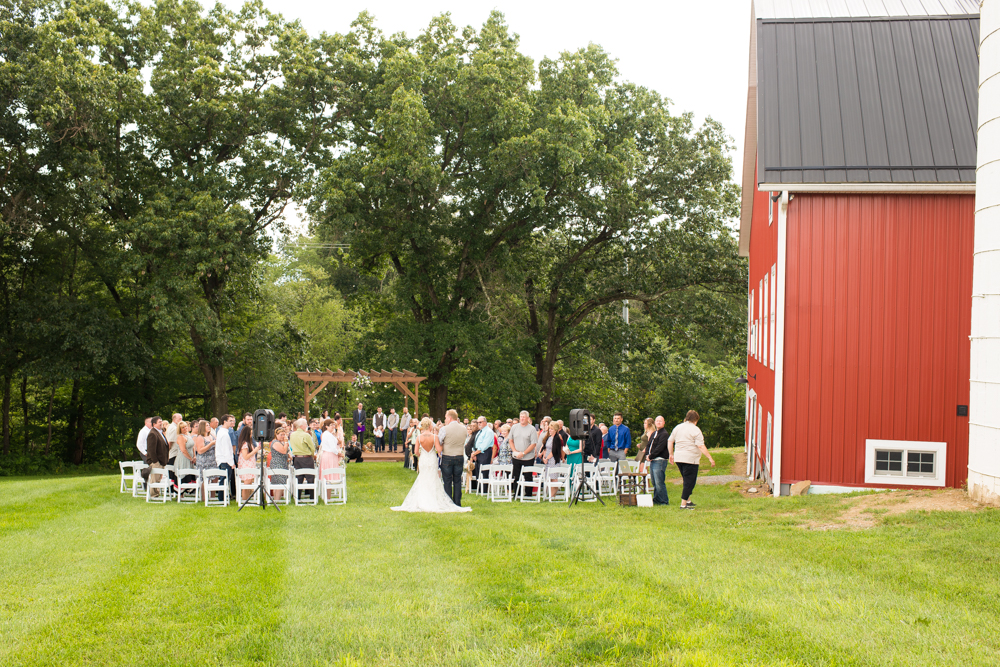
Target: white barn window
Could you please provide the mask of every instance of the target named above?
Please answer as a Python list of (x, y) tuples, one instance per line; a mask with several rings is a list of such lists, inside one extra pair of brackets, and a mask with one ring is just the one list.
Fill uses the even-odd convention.
[(868, 439), (866, 443), (865, 482), (869, 484), (944, 487), (945, 479), (947, 452), (947, 443), (941, 442), (886, 440)]
[(770, 331), (769, 335), (770, 341), (770, 367), (773, 371), (775, 367), (776, 342), (776, 264), (771, 266), (770, 283), (771, 288), (770, 299)]

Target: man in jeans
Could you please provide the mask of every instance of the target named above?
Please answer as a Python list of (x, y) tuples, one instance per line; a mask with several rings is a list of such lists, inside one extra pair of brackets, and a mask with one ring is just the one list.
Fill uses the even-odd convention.
[(396, 452), (397, 438), (397, 434), (396, 430), (399, 422), (399, 415), (395, 413), (395, 408), (391, 408), (386, 422), (387, 429), (386, 434), (386, 439), (389, 452)]
[(457, 506), (461, 506), (462, 486), (462, 473), (464, 465), (464, 446), (467, 435), (467, 428), (458, 421), (457, 410), (449, 409), (445, 416), (445, 424), (438, 433), (442, 448), (441, 467), (445, 492)]
[(623, 417), (621, 412), (614, 412), (613, 423), (604, 438), (604, 448), (608, 458), (612, 461), (620, 461), (626, 459), (628, 450), (631, 446), (631, 433), (629, 428), (623, 424)]
[[(515, 485), (512, 490), (516, 496), (523, 477), (528, 477), (527, 473), (522, 472), (524, 467), (533, 465), (538, 435), (531, 423), (529, 411), (521, 410), (519, 422), (511, 427), (509, 434), (511, 441), (513, 470), (512, 477)], [(526, 496), (531, 497), (533, 490), (526, 486)], [(531, 481), (529, 478), (522, 481)]]
[(669, 460), (668, 440), (669, 436), (665, 429), (665, 418), (661, 415), (656, 418), (654, 424), (656, 429), (650, 437), (647, 447), (647, 457), (650, 462), (650, 471), (654, 486), (653, 501), (654, 505), (669, 505), (669, 501), (665, 478), (665, 473)]

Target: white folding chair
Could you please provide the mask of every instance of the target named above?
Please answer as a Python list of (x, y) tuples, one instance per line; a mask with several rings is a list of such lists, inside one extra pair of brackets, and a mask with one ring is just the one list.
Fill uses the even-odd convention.
[(133, 493), (133, 488), (135, 477), (136, 461), (119, 461), (120, 473), (120, 493)]
[[(523, 502), (540, 502), (543, 491), (544, 483), (543, 478), (545, 471), (544, 467), (538, 466), (526, 466), (522, 468), (522, 475), (529, 476), (530, 481), (520, 480), (517, 493), (517, 499)], [(533, 489), (535, 492), (533, 496), (525, 497), (525, 489)]]
[[(323, 469), (320, 481), (320, 490), (325, 504), (346, 504), (347, 500), (346, 475), (346, 471), (344, 467), (334, 468)], [(337, 478), (332, 480), (325, 479), (328, 475), (332, 475)]]
[(491, 474), (488, 482), (489, 486), (488, 491), (490, 500), (494, 502), (512, 502), (513, 498), (512, 493), (512, 481), (513, 464), (496, 464), (491, 466)]
[(180, 503), (191, 503), (196, 504), (201, 502), (202, 481), (200, 471), (196, 469), (184, 469), (178, 472), (178, 494), (177, 501)]
[[(317, 472), (316, 468), (304, 468), (295, 470), (296, 479), (294, 483), (294, 492), (293, 490), (294, 501), (296, 505), (316, 505), (318, 502), (318, 495), (319, 485), (316, 480)], [(307, 476), (313, 476), (312, 483), (298, 477)], [(305, 498), (301, 497), (307, 492), (311, 492), (311, 498)]]
[[(172, 499), (172, 489), (173, 483), (171, 479), (170, 481), (168, 468), (153, 468), (150, 473), (149, 480), (146, 485), (146, 503), (155, 502), (166, 503)], [(154, 476), (159, 478), (155, 481), (152, 480)]]
[(146, 483), (142, 476), (142, 471), (149, 467), (145, 462), (138, 461), (133, 469), (132, 492), (133, 498), (144, 497), (146, 492)]
[(597, 475), (596, 480), (599, 486), (596, 487), (602, 495), (615, 493), (615, 473), (617, 462), (606, 460), (598, 461), (597, 468)]
[[(569, 479), (570, 469), (569, 465), (565, 464), (560, 464), (549, 468), (545, 476), (544, 484), (545, 488), (545, 496), (550, 502), (556, 500), (563, 501), (567, 499), (569, 492), (570, 483)], [(549, 492), (553, 490), (557, 492), (554, 494)]]
[[(227, 471), (217, 468), (204, 470), (202, 474), (205, 485), (204, 496), (204, 502), (205, 506), (228, 506), (230, 500), (230, 496)], [(221, 498), (216, 497), (221, 494)]]
[[(259, 479), (260, 472), (259, 468), (240, 468), (235, 471), (236, 479), (236, 489), (237, 501), (242, 504), (243, 502), (243, 490), (254, 490), (249, 499), (251, 503), (259, 503), (260, 499), (256, 490)], [(252, 482), (244, 482), (240, 476), (252, 476)]]
[(477, 484), (476, 495), (488, 495), (489, 491), (489, 481), (493, 466), (490, 463), (485, 465), (481, 465), (479, 471), (479, 477), (475, 480)]
[[(293, 491), (292, 477), (289, 470), (265, 468), (265, 491), (270, 494), (276, 504), (288, 504)], [(273, 480), (273, 475), (285, 476), (285, 483), (278, 483)], [(274, 498), (272, 490), (279, 490), (283, 492), (280, 499)]]

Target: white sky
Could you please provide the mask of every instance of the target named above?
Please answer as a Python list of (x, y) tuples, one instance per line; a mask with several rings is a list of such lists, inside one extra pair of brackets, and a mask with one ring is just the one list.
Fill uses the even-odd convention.
[[(264, 0), (264, 5), (290, 19), (299, 19), (311, 34), (345, 32), (360, 12), (368, 9), (386, 35), (401, 31), (414, 36), (436, 15), (449, 11), (455, 24), (481, 26), (493, 8), (503, 12), (512, 31), (520, 35), (521, 51), (538, 61), (543, 57), (557, 57), (559, 53), (597, 43), (617, 60), (622, 78), (657, 91), (673, 101), (672, 113), (692, 111), (699, 121), (710, 115), (722, 124), (737, 146), (733, 159), (735, 174), (740, 174), (746, 105), (751, 0), (718, 0), (711, 2), (664, 0), (654, 3), (635, 0), (558, 2), (547, 0), (346, 0), (339, 2), (319, 2), (303, 0)], [(239, 8), (243, 0), (222, 0), (233, 9)]]

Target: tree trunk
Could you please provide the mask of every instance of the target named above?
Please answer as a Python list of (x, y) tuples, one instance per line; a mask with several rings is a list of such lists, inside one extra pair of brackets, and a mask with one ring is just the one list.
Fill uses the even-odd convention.
[(429, 404), (422, 409), (428, 412), (433, 419), (439, 419), (443, 420), (447, 409), (448, 387), (446, 383), (430, 389)]
[(555, 334), (550, 333), (544, 353), (539, 349), (534, 353), (536, 369), (536, 381), (541, 391), (541, 397), (536, 406), (536, 419), (540, 422), (543, 416), (551, 416), (553, 404), (554, 378), (554, 367), (558, 357), (559, 344), (555, 339)]
[(203, 339), (192, 326), (190, 330), (192, 339), (198, 358), (198, 365), (205, 378), (209, 392), (210, 412), (211, 416), (219, 418), (228, 413), (228, 395), (226, 389), (225, 369), (222, 365), (210, 359), (203, 346)]
[(29, 445), (28, 413), (27, 384), (28, 379), (26, 374), (22, 376), (21, 388), (20, 389), (21, 393), (22, 409), (23, 450), (26, 455), (28, 453)]
[(2, 429), (3, 451), (4, 456), (9, 455), (10, 449), (10, 410), (11, 392), (12, 376), (9, 374), (4, 377), (4, 386), (2, 408)]
[(84, 452), (85, 423), (84, 421), (84, 402), (80, 400), (77, 406), (74, 461), (77, 466), (83, 464)]
[(50, 388), (50, 395), (48, 403), (47, 422), (47, 439), (44, 453), (47, 457), (50, 453), (52, 438), (52, 415), (54, 399), (55, 385), (54, 382)]

